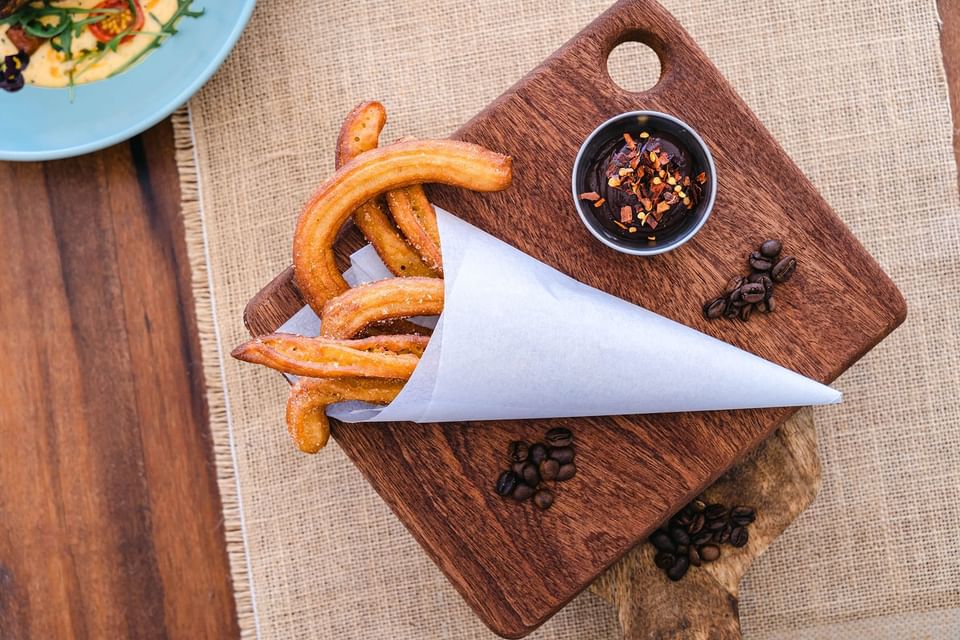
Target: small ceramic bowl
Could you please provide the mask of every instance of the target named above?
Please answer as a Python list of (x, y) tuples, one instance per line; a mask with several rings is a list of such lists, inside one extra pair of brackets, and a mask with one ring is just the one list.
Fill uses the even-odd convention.
[[(572, 177), (572, 194), (577, 212), (590, 233), (609, 248), (632, 255), (650, 256), (667, 252), (684, 244), (703, 227), (714, 206), (717, 190), (716, 169), (712, 155), (706, 144), (693, 128), (677, 118), (660, 112), (644, 111), (634, 111), (615, 116), (597, 127), (582, 144), (574, 162)], [(656, 234), (656, 240), (649, 240), (645, 237), (635, 240), (618, 237), (603, 227), (596, 216), (595, 209), (590, 201), (580, 199), (579, 195), (589, 190), (585, 187), (590, 166), (596, 159), (597, 153), (614, 139), (622, 138), (624, 133), (635, 134), (640, 131), (649, 131), (652, 135), (666, 134), (680, 142), (687, 150), (694, 166), (707, 173), (708, 180), (700, 201), (686, 216), (682, 223), (665, 233)]]

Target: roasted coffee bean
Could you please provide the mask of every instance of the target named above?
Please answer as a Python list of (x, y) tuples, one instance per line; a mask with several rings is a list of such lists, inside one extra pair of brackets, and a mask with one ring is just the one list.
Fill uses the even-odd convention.
[(666, 570), (673, 566), (676, 560), (675, 556), (671, 553), (667, 552), (660, 552), (655, 555), (654, 560), (655, 565), (662, 570)]
[(546, 510), (554, 503), (554, 494), (548, 490), (544, 489), (537, 492), (534, 496), (534, 502), (539, 509)]
[(703, 314), (706, 319), (715, 319), (720, 317), (726, 309), (727, 305), (727, 300), (723, 297), (720, 297), (713, 299), (706, 302), (703, 307)]
[(720, 554), (720, 549), (718, 546), (710, 544), (705, 544), (699, 548), (699, 555), (704, 562), (712, 562), (719, 558)]
[(664, 529), (659, 529), (650, 536), (649, 540), (653, 546), (661, 551), (673, 553), (676, 551), (676, 546), (669, 534)]
[(724, 291), (724, 294), (729, 294), (738, 289), (746, 282), (743, 276), (738, 275), (731, 278), (728, 282)]
[(782, 246), (781, 242), (779, 240), (771, 239), (761, 243), (760, 250), (761, 255), (767, 258), (775, 258), (780, 254)]
[(503, 471), (498, 478), (495, 485), (496, 493), (501, 496), (509, 496), (515, 489), (519, 481), (518, 477), (514, 472), (507, 470), (509, 471)]
[(747, 544), (749, 537), (747, 528), (742, 526), (738, 526), (731, 531), (729, 535), (729, 541), (732, 546), (737, 547), (742, 547)]
[(759, 252), (753, 252), (750, 256), (748, 261), (751, 268), (760, 271), (768, 271), (772, 268), (773, 264), (769, 259), (765, 257)]
[(512, 495), (515, 500), (520, 501), (524, 501), (532, 497), (536, 491), (535, 488), (523, 483), (519, 483), (515, 488)]
[(519, 440), (510, 442), (508, 449), (508, 455), (511, 461), (515, 463), (518, 462), (524, 462), (527, 460), (529, 447), (527, 442)]
[(679, 556), (688, 555), (688, 551), (689, 547), (686, 545), (678, 545), (677, 548), (676, 555)]
[(575, 453), (573, 447), (557, 447), (559, 448), (554, 448), (549, 451), (549, 458), (556, 461), (562, 465), (571, 463), (574, 459)]
[(727, 514), (727, 510), (724, 505), (717, 503), (711, 503), (705, 509), (705, 515), (708, 520), (713, 521), (725, 518)]
[(707, 543), (711, 541), (713, 537), (714, 532), (706, 528), (701, 531), (691, 536), (691, 542), (696, 545), (702, 545)]
[(545, 481), (551, 481), (555, 479), (560, 468), (560, 464), (556, 460), (548, 459), (541, 462), (539, 466), (540, 478)]
[(723, 535), (723, 529), (720, 530), (712, 531), (712, 535), (711, 542), (719, 544)]
[(694, 546), (690, 546), (688, 552), (688, 558), (691, 566), (697, 567), (701, 566), (701, 557), (698, 552), (697, 548)]
[(743, 301), (750, 304), (762, 301), (766, 296), (766, 291), (764, 286), (760, 283), (748, 283), (739, 289)]
[(524, 465), (522, 473), (522, 478), (524, 482), (532, 487), (536, 487), (540, 482), (540, 474), (537, 465), (531, 462), (529, 462)]
[(769, 308), (766, 301), (762, 301), (755, 304), (754, 306), (757, 312), (764, 313), (769, 313)]
[(758, 283), (763, 285), (766, 294), (768, 295), (772, 292), (774, 284), (773, 281), (767, 273), (755, 272), (748, 277), (749, 283)]
[(735, 506), (730, 511), (730, 518), (732, 522), (738, 525), (745, 526), (755, 521), (755, 511), (751, 508), (743, 506)]
[(556, 478), (557, 481), (565, 481), (570, 479), (574, 477), (576, 473), (576, 468), (575, 463), (571, 462), (571, 463), (561, 465), (558, 471)]
[(554, 447), (562, 447), (569, 446), (573, 440), (573, 434), (569, 429), (561, 427), (551, 428), (546, 434), (545, 438), (548, 444)]
[(511, 470), (516, 474), (522, 478), (523, 469), (527, 462), (514, 462), (511, 466)]
[(767, 307), (767, 313), (775, 311), (776, 305), (775, 300), (772, 293), (765, 302)]
[(685, 528), (692, 522), (692, 516), (688, 513), (683, 511), (673, 517), (670, 521), (671, 526), (681, 528)]
[(687, 573), (689, 566), (689, 560), (687, 556), (678, 556), (676, 559), (674, 564), (665, 572), (668, 578), (673, 581), (679, 581)]
[(728, 302), (734, 304), (742, 300), (743, 290), (743, 286), (742, 286), (730, 293), (728, 297)]
[(528, 456), (528, 460), (534, 464), (538, 464), (548, 457), (548, 450), (544, 444), (539, 442), (532, 445), (529, 449)]
[(694, 535), (698, 533), (703, 530), (705, 523), (705, 517), (703, 513), (698, 513), (691, 521), (688, 527), (688, 534)]
[(690, 503), (690, 508), (696, 513), (700, 513), (704, 511), (706, 507), (706, 503), (699, 499), (697, 499)]
[(723, 314), (724, 317), (729, 319), (736, 317), (739, 308), (732, 303), (728, 303), (727, 307)]
[(721, 531), (726, 525), (725, 520), (718, 520), (708, 521), (707, 528), (712, 531)]
[(741, 308), (738, 314), (739, 319), (744, 322), (748, 321), (753, 312), (754, 306), (752, 303)]
[(797, 259), (791, 255), (783, 258), (773, 266), (771, 273), (772, 279), (776, 282), (785, 282), (790, 279), (797, 267)]
[(723, 529), (719, 539), (719, 543), (726, 544), (730, 540), (732, 529), (728, 526)]
[(672, 540), (678, 545), (690, 545), (690, 537), (684, 529), (677, 527), (669, 529), (669, 534)]

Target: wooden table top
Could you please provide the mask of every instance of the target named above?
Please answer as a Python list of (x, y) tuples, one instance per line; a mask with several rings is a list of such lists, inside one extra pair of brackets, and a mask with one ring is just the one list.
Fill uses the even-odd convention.
[[(171, 124), (167, 121), (128, 142), (82, 158), (45, 163), (0, 163), (0, 236), (4, 241), (3, 271), (0, 275), (0, 349), (0, 486), (0, 638), (14, 640), (29, 638), (238, 638), (203, 389), (199, 344), (194, 323), (189, 271), (179, 210), (179, 194)], [(944, 23), (942, 43), (956, 120), (960, 113), (960, 1), (939, 0)]]

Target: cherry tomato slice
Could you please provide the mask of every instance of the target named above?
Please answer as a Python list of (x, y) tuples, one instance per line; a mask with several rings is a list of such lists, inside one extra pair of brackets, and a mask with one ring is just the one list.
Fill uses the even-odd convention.
[[(121, 12), (107, 15), (104, 19), (89, 26), (90, 31), (99, 42), (108, 43), (122, 33), (128, 31), (140, 31), (145, 23), (145, 16), (139, 0), (105, 0), (95, 7), (95, 9), (117, 9)], [(127, 35), (120, 42), (126, 42), (132, 39), (134, 35)], [(130, 7), (131, 3), (136, 11), (131, 17)]]

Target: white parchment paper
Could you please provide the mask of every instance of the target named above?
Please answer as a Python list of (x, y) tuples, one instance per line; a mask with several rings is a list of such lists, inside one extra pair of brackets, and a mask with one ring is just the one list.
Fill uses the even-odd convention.
[[(618, 298), (582, 284), (441, 209), (437, 211), (444, 256), (445, 309), (417, 369), (398, 397), (386, 408), (360, 403), (344, 403), (330, 407), (328, 414), (343, 421), (398, 421), (435, 422), (589, 416), (815, 405), (841, 402), (841, 394), (829, 387)], [(390, 277), (370, 246), (353, 254), (347, 277), (352, 284)], [(316, 336), (320, 320), (306, 307), (279, 330)], [(623, 341), (623, 334), (643, 336), (643, 340)]]

